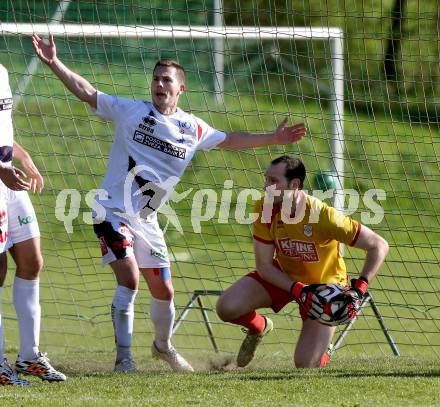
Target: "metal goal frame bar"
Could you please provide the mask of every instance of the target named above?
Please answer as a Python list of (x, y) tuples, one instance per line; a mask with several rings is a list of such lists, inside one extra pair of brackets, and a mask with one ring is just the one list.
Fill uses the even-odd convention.
[[(196, 302), (201, 313), (212, 345), (215, 352), (218, 353), (219, 351), (208, 315), (207, 311), (211, 311), (211, 309), (205, 307), (202, 300), (202, 296), (218, 296), (222, 295), (224, 291), (220, 290), (195, 290), (193, 293), (191, 298), (176, 321), (173, 328), (173, 334), (177, 332), (181, 324), (185, 319), (190, 311), (195, 308), (195, 304)], [(373, 299), (371, 293), (367, 293), (364, 298), (357, 316), (360, 316), (367, 306), (370, 305), (375, 316), (383, 332), (392, 351), (395, 356), (400, 356), (400, 352), (386, 325), (384, 320), (378, 308)], [(356, 322), (357, 318), (356, 318), (346, 325), (340, 333), (333, 346), (332, 353), (336, 352), (342, 345), (345, 338)]]

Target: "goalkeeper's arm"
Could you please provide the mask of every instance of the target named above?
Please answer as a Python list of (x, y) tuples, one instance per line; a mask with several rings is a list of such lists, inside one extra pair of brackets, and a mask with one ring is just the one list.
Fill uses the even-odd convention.
[(323, 310), (323, 306), (315, 294), (317, 285), (308, 285), (298, 281), (294, 281), (286, 274), (273, 265), (273, 258), (275, 247), (274, 245), (260, 242), (254, 238), (254, 249), (256, 260), (256, 265), (257, 273), (266, 281), (288, 292), (290, 301), (296, 301), (299, 305), (302, 318), (304, 319), (308, 318), (315, 319), (319, 318)]
[(286, 291), (290, 292), (292, 285), (293, 281), (287, 274), (283, 272), (273, 265), (273, 257), (275, 249), (275, 245), (263, 243), (254, 239), (254, 248), (256, 263), (256, 270), (259, 275), (266, 281)]
[(37, 55), (42, 62), (48, 65), (55, 74), (72, 93), (82, 101), (87, 102), (92, 107), (96, 109), (97, 107), (97, 90), (84, 78), (67, 68), (57, 57), (56, 47), (54, 41), (53, 35), (50, 35), (49, 44), (46, 44), (38, 35), (34, 34), (32, 38), (32, 44)]
[(388, 243), (380, 236), (362, 224), (360, 233), (354, 246), (366, 250), (366, 259), (360, 276), (356, 279), (351, 279), (351, 287), (332, 300), (337, 301), (343, 300), (344, 304), (338, 311), (335, 321), (341, 324), (345, 324), (349, 323), (355, 319), (362, 305), (364, 297), (368, 289), (369, 283), (374, 279), (388, 252)]
[(375, 277), (387, 254), (389, 249), (388, 242), (380, 236), (367, 227), (362, 225), (360, 233), (354, 247), (366, 250), (367, 253), (364, 265), (361, 273), (358, 279), (352, 280), (352, 289), (356, 290), (361, 297), (365, 294), (368, 289), (368, 286)]

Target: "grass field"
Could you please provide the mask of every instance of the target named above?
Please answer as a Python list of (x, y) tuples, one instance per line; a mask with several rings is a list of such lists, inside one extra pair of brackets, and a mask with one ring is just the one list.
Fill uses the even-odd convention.
[[(205, 366), (203, 370), (193, 375), (171, 374), (154, 362), (144, 359), (139, 373), (131, 375), (110, 374), (105, 369), (112, 367), (108, 359), (98, 354), (94, 362), (82, 356), (77, 361), (69, 360), (65, 363), (70, 378), (66, 383), (48, 384), (32, 379), (33, 389), (3, 388), (0, 397), (2, 405), (62, 406), (66, 405), (79, 406), (186, 406), (195, 405), (206, 406), (233, 405), (254, 406), (326, 406), (330, 407), (405, 406), (419, 407), (440, 405), (439, 389), (440, 381), (440, 370), (437, 359), (392, 358), (342, 358), (324, 370), (294, 370), (283, 360), (275, 359), (256, 362), (252, 368), (224, 371)], [(95, 367), (99, 359), (99, 370)]]
[[(345, 186), (357, 190), (361, 195), (370, 188), (383, 188), (387, 194), (384, 221), (375, 227), (390, 243), (392, 251), (371, 291), (403, 356), (394, 358), (377, 321), (369, 308), (358, 321), (329, 368), (323, 371), (295, 371), (289, 361), (300, 324), (295, 305), (289, 306), (274, 318), (276, 329), (262, 346), (254, 366), (237, 372), (228, 364), (226, 373), (221, 367), (235, 355), (243, 336), (237, 328), (220, 322), (213, 312), (217, 296), (203, 297), (220, 351), (218, 355), (213, 352), (201, 314), (197, 308), (191, 311), (174, 338), (175, 345), (199, 368), (194, 376), (173, 375), (149, 357), (152, 327), (149, 316), (149, 295), (144, 285), (137, 300), (134, 347), (142, 373), (122, 377), (111, 374), (114, 347), (109, 308), (115, 283), (110, 271), (100, 267), (99, 249), (90, 226), (83, 221), (82, 214), (89, 211), (84, 200), (85, 194), (101, 182), (111, 144), (112, 128), (89, 113), (85, 107), (66, 94), (45, 68), (40, 68), (29, 87), (29, 94), (15, 110), (16, 137), (30, 152), (47, 181), (43, 195), (33, 197), (40, 224), (45, 262), (41, 296), (43, 319), (41, 343), (55, 364), (66, 370), (70, 380), (65, 384), (34, 383), (37, 390), (2, 389), (0, 400), (6, 405), (127, 405), (223, 405), (388, 406), (439, 406), (440, 289), (438, 224), (440, 220), (438, 161), (440, 146), (437, 127), (399, 122), (385, 114), (370, 115), (346, 109), (344, 125), (346, 153)], [(286, 148), (264, 148), (236, 153), (217, 151), (198, 153), (177, 190), (214, 188), (219, 194), (225, 178), (234, 180), (231, 218), (229, 224), (219, 224), (216, 217), (202, 226), (202, 234), (192, 232), (190, 210), (194, 191), (175, 207), (185, 232), (182, 236), (171, 227), (166, 234), (172, 256), (180, 260), (173, 263), (177, 309), (180, 313), (195, 289), (217, 290), (224, 289), (254, 265), (249, 225), (236, 225), (233, 214), (236, 196), (241, 188), (262, 186), (262, 173), (269, 160), (286, 151), (299, 155), (305, 162), (309, 171), (306, 188), (313, 189), (313, 175), (330, 167), (330, 108), (297, 96), (227, 95), (224, 109), (216, 106), (208, 89), (205, 93), (190, 92), (181, 105), (222, 129), (272, 130), (286, 113), (295, 121), (306, 120), (309, 130), (308, 138), (298, 145)], [(135, 69), (133, 74), (114, 66), (110, 74), (101, 67), (86, 68), (80, 63), (69, 63), (106, 92), (145, 98), (149, 88), (141, 71)], [(54, 213), (56, 196), (64, 188), (78, 188), (82, 198), (80, 216), (73, 224), (74, 233), (68, 235)], [(13, 358), (17, 350), (17, 329), (12, 305), (11, 271), (3, 295), (7, 355)], [(352, 275), (358, 273), (362, 264), (362, 253), (347, 249), (347, 264)], [(14, 61), (12, 84), (16, 83), (25, 66), (20, 61)], [(0, 63), (11, 64), (0, 54)], [(355, 217), (365, 208), (361, 206)]]

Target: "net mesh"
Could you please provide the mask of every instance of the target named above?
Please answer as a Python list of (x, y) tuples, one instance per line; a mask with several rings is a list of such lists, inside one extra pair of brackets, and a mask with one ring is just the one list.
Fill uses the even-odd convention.
[[(333, 168), (331, 138), (333, 85), (331, 40), (287, 40), (274, 37), (267, 40), (231, 39), (226, 33), (219, 49), (211, 39), (72, 37), (58, 36), (56, 40), (59, 59), (102, 91), (130, 98), (148, 99), (152, 68), (158, 58), (174, 58), (187, 68), (187, 91), (180, 106), (221, 130), (270, 131), (287, 115), (294, 122), (306, 121), (309, 131), (307, 138), (295, 146), (262, 148), (231, 153), (219, 150), (197, 153), (176, 191), (187, 196), (172, 204), (183, 230), (183, 235), (162, 216), (162, 226), (167, 226), (166, 239), (172, 257), (177, 315), (183, 310), (195, 290), (223, 290), (254, 267), (250, 226), (236, 223), (237, 195), (245, 188), (260, 188), (267, 162), (284, 152), (295, 154), (305, 162), (308, 172), (305, 188), (312, 191), (316, 175)], [(379, 7), (353, 1), (350, 7), (322, 1), (223, 2), (223, 16), (226, 26), (340, 26), (345, 40), (344, 186), (357, 191), (361, 199), (370, 188), (386, 191), (383, 221), (371, 227), (389, 241), (391, 251), (371, 291), (388, 328), (402, 354), (438, 353), (440, 343), (439, 274), (439, 154), (437, 100), (439, 83), (437, 11), (434, 4), (410, 1), (400, 15), (388, 1)], [(31, 75), (28, 70), (34, 55), (29, 36), (5, 34), (0, 37), (0, 62), (8, 68), (13, 91), (25, 77), (30, 79), (14, 108), (15, 139), (28, 150), (47, 182), (43, 194), (32, 196), (41, 229), (45, 268), (41, 278), (43, 318), (41, 343), (46, 347), (70, 351), (110, 350), (114, 347), (109, 305), (114, 292), (114, 278), (109, 268), (101, 269), (98, 243), (83, 216), (91, 211), (85, 200), (87, 193), (101, 184), (112, 141), (113, 127), (97, 118), (67, 91), (47, 68), (39, 65)], [(213, 2), (117, 1), (66, 2), (61, 23), (102, 25), (211, 26), (214, 20)], [(344, 342), (341, 352), (391, 353), (388, 344), (374, 313), (368, 307)], [(4, 1), (0, 6), (1, 23), (48, 23), (57, 11), (57, 1)], [(301, 324), (295, 305), (288, 305), (279, 315), (272, 315), (277, 329), (264, 345), (269, 351), (289, 354)], [(196, 350), (212, 348), (198, 303), (180, 326), (173, 340), (178, 347)], [(220, 204), (211, 220), (202, 223), (201, 233), (195, 232), (190, 218), (195, 194), (206, 188), (213, 190), (218, 203), (230, 190), (231, 204), (219, 221)], [(213, 311), (217, 295), (202, 296), (220, 351), (236, 351), (243, 336), (237, 328), (220, 322)], [(141, 350), (151, 344), (152, 325), (149, 316), (149, 293), (144, 284), (137, 299), (134, 344)], [(58, 195), (65, 188), (79, 191), (72, 199), (81, 199), (70, 235), (54, 214)], [(224, 60), (222, 101), (216, 98), (217, 75), (212, 54), (220, 49)], [(351, 276), (361, 271), (364, 253), (348, 248), (344, 254)], [(3, 295), (5, 319), (16, 319), (12, 306), (11, 271)], [(7, 321), (6, 345), (16, 347), (16, 324)], [(359, 220), (371, 212), (362, 198), (353, 217)], [(71, 206), (68, 198), (66, 214)]]

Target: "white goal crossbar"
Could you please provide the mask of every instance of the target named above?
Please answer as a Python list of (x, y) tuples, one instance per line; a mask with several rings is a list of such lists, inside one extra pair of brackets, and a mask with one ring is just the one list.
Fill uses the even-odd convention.
[(305, 27), (247, 27), (189, 26), (167, 26), (163, 25), (151, 26), (139, 26), (76, 24), (11, 23), (0, 23), (0, 29), (3, 35), (31, 35), (35, 33), (39, 35), (61, 35), (69, 37), (115, 37), (138, 38), (208, 38), (222, 38), (265, 39), (333, 39), (343, 39), (342, 30), (338, 28), (324, 27), (311, 28)]

